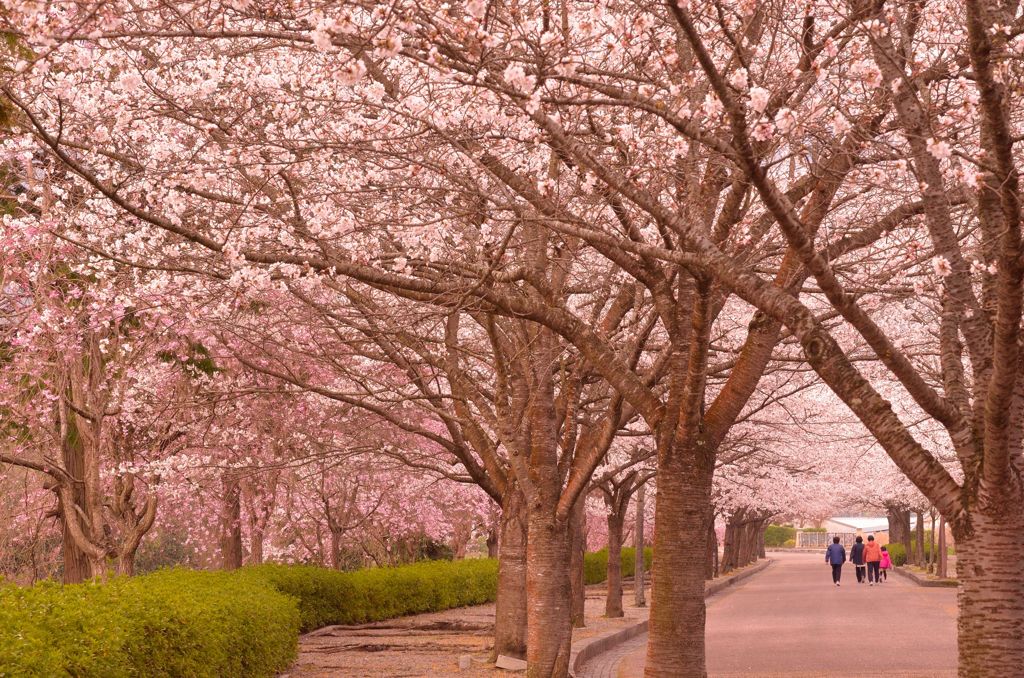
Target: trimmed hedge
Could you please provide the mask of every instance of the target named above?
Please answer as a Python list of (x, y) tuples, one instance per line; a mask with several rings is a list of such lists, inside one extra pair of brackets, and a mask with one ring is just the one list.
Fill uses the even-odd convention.
[[(607, 578), (608, 553), (606, 548), (599, 551), (585, 554), (584, 559), (584, 580), (587, 585), (605, 582)], [(621, 565), (623, 578), (635, 576), (635, 547), (622, 547), (621, 552)], [(651, 547), (644, 547), (644, 556), (645, 570), (650, 570), (653, 554)]]
[(358, 624), (400, 616), (494, 601), (497, 591), (497, 560), (430, 561), (399, 567), (343, 572), (309, 566), (264, 565), (231, 572), (213, 572), (170, 569), (143, 576), (67, 586), (47, 581), (28, 588), (0, 584), (0, 678), (30, 676), (90, 678), (207, 677), (232, 676), (256, 678), (275, 675), (295, 662), (299, 632), (333, 624)]
[(796, 529), (788, 525), (780, 525), (770, 524), (765, 529), (764, 543), (766, 547), (782, 547), (787, 540), (795, 540), (796, 536)]
[[(905, 565), (907, 561), (907, 556), (905, 547), (898, 542), (886, 544), (886, 546), (894, 565), (899, 566)], [(924, 544), (924, 553), (926, 557), (931, 554), (931, 546), (929, 540), (930, 534), (926, 533), (926, 540)], [(955, 549), (951, 546), (947, 546), (947, 555), (955, 555)], [(914, 548), (916, 549), (916, 540)]]
[(242, 570), (239, 576), (255, 578), (298, 600), (302, 632), (329, 625), (359, 624), (419, 613), (436, 611), (495, 601), (497, 586), (497, 561), (492, 559), (470, 559), (457, 561), (428, 561), (391, 568), (374, 568), (345, 572), (311, 566), (295, 566), (268, 564)]
[(299, 609), (295, 599), (278, 592), (265, 582), (221, 572), (202, 572), (174, 569), (143, 576), (69, 586), (46, 582), (28, 588), (0, 585), (0, 676), (60, 676), (116, 678), (146, 676), (272, 676), (295, 661), (299, 625)]
[[(67, 586), (47, 581), (26, 588), (0, 582), (0, 678), (17, 677), (131, 678), (236, 676), (261, 678), (275, 675), (295, 662), (298, 633), (333, 624), (355, 624), (494, 601), (497, 587), (497, 561), (488, 558), (457, 561), (428, 561), (404, 566), (343, 572), (310, 566), (264, 565), (231, 572), (216, 572), (169, 569), (141, 576)], [(608, 550), (585, 554), (585, 582), (592, 585), (606, 580)], [(622, 548), (622, 576), (634, 575), (634, 548)], [(649, 569), (653, 551), (644, 548), (645, 562)]]

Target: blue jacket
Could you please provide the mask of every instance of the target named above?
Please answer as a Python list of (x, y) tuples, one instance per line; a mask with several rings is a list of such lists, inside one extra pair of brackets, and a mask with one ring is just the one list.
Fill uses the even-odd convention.
[(864, 554), (864, 543), (856, 543), (851, 547), (850, 560), (853, 564), (860, 566), (865, 565)]
[(832, 543), (827, 549), (825, 557), (825, 561), (833, 565), (842, 565), (846, 560), (846, 552), (844, 547), (840, 544)]

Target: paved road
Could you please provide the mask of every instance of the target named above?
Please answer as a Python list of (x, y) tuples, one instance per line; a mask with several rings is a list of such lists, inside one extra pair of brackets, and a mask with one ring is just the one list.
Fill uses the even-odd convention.
[[(956, 676), (956, 589), (921, 588), (896, 575), (880, 586), (857, 585), (851, 565), (845, 566), (841, 588), (831, 585), (831, 573), (822, 555), (772, 553), (777, 562), (763, 572), (709, 600), (707, 631), (708, 670), (712, 678), (798, 678), (884, 675), (888, 678), (943, 678)], [(630, 678), (643, 675), (645, 635), (615, 653), (618, 657), (595, 658), (593, 674), (589, 662), (587, 674), (604, 678)]]

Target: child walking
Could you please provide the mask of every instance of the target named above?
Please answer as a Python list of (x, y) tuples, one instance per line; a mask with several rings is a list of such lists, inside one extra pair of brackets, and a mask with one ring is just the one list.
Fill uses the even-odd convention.
[(887, 581), (887, 571), (892, 567), (892, 563), (890, 555), (887, 550), (886, 546), (881, 546), (881, 552), (880, 569), (882, 577), (882, 581)]

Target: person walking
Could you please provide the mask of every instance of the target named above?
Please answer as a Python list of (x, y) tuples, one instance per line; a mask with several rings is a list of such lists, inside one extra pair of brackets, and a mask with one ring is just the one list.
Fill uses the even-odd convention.
[(865, 579), (865, 567), (864, 552), (865, 548), (862, 536), (857, 536), (854, 544), (851, 548), (850, 557), (850, 561), (854, 564), (855, 568), (856, 578), (858, 583), (864, 583)]
[(886, 546), (881, 546), (881, 551), (880, 572), (882, 576), (882, 581), (887, 581), (887, 571), (892, 568), (892, 564), (891, 557)]
[(826, 563), (830, 564), (832, 568), (832, 578), (835, 586), (840, 587), (841, 569), (846, 560), (846, 553), (845, 549), (840, 543), (839, 537), (833, 537), (833, 542), (827, 549), (825, 556)]
[(879, 581), (880, 562), (882, 557), (880, 546), (875, 540), (874, 535), (869, 535), (867, 543), (864, 548), (863, 558), (867, 566), (867, 576), (870, 587)]

